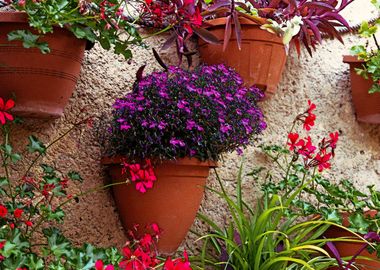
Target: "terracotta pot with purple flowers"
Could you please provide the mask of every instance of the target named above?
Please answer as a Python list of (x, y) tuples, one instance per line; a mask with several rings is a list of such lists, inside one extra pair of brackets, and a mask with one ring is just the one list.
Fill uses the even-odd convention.
[(115, 101), (107, 153), (108, 157), (103, 159), (103, 163), (107, 165), (114, 182), (129, 182), (129, 185), (115, 185), (113, 191), (123, 226), (127, 229), (141, 223), (140, 231), (144, 231), (144, 225), (154, 222), (163, 230), (158, 244), (159, 251), (163, 253), (173, 253), (184, 239), (195, 217), (203, 196), (206, 180), (209, 174), (209, 169), (215, 167), (222, 153), (238, 150), (248, 145), (253, 137), (265, 128), (262, 111), (257, 107), (257, 101), (264, 96), (257, 87), (245, 88), (240, 76), (230, 68), (223, 65), (213, 66), (201, 66), (192, 71), (183, 70), (177, 67), (169, 67), (167, 71), (154, 73), (138, 79), (131, 93)]

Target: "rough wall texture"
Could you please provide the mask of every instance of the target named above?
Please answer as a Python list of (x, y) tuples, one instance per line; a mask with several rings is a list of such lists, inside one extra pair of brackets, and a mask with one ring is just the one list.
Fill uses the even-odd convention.
[[(311, 59), (304, 51), (300, 60), (294, 52), (290, 53), (282, 79), (277, 92), (273, 98), (261, 104), (265, 114), (268, 127), (260, 140), (267, 143), (280, 143), (284, 141), (286, 131), (294, 116), (304, 108), (308, 99), (314, 100), (318, 107), (318, 117), (315, 129), (316, 134), (321, 136), (338, 129), (341, 137), (331, 174), (339, 178), (353, 178), (361, 187), (372, 183), (379, 184), (380, 176), (380, 126), (361, 124), (356, 121), (351, 99), (348, 66), (342, 63), (342, 57), (352, 45), (358, 42), (358, 38), (352, 35), (344, 35), (345, 46), (336, 41), (325, 41)], [(65, 116), (58, 120), (46, 121), (33, 120), (27, 121), (22, 130), (16, 136), (20, 138), (27, 133), (33, 132), (44, 140), (49, 141), (68, 128), (68, 124), (80, 114), (81, 109), (86, 108), (88, 114), (99, 116), (104, 113), (109, 113), (114, 99), (129, 91), (136, 71), (141, 64), (148, 64), (147, 72), (157, 68), (150, 51), (138, 48), (134, 52), (134, 57), (131, 65), (121, 59), (96, 47), (91, 51), (86, 53), (80, 80), (76, 90), (65, 111)], [(85, 241), (104, 246), (121, 246), (126, 239), (118, 218), (110, 191), (102, 191), (81, 198), (79, 203), (72, 202), (67, 208), (68, 216), (63, 227), (65, 233), (77, 243)], [(103, 184), (107, 179), (100, 164), (101, 154), (95, 131), (87, 129), (72, 133), (61, 142), (51, 149), (49, 160), (64, 170), (79, 170), (85, 180), (81, 188), (83, 190)], [(233, 153), (226, 156), (218, 171), (228, 190), (233, 191), (237, 172), (240, 162), (240, 157)], [(346, 13), (355, 23), (371, 16), (369, 1), (357, 0)], [(225, 211), (215, 196), (207, 192), (201, 210), (220, 219)], [(256, 148), (252, 147), (245, 151), (246, 166), (248, 170), (265, 161)], [(252, 199), (257, 193), (250, 178), (244, 184), (246, 194)], [(165, 39), (164, 35), (148, 39), (150, 45), (157, 47)], [(165, 61), (176, 62), (174, 50), (162, 53)], [(192, 247), (195, 236), (189, 234), (186, 245)], [(210, 185), (215, 185), (215, 178), (213, 174), (209, 180)], [(192, 229), (200, 228), (201, 224), (197, 221)], [(78, 192), (80, 187), (73, 186), (71, 191)]]

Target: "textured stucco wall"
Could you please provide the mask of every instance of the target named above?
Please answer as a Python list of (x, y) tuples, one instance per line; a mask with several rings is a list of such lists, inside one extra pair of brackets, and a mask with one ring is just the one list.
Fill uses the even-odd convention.
[[(337, 41), (325, 41), (311, 59), (304, 51), (300, 60), (293, 50), (289, 55), (284, 73), (277, 92), (272, 99), (260, 103), (265, 114), (268, 127), (260, 140), (269, 143), (280, 143), (284, 141), (287, 128), (294, 116), (304, 108), (308, 99), (314, 100), (318, 107), (315, 131), (317, 135), (324, 135), (331, 131), (339, 130), (341, 138), (336, 154), (334, 165), (330, 173), (339, 178), (353, 178), (361, 187), (372, 183), (379, 184), (380, 176), (380, 126), (361, 124), (355, 120), (350, 91), (348, 66), (342, 63), (342, 57), (352, 45), (359, 41), (357, 37), (347, 34), (343, 36), (346, 43), (344, 46)], [(135, 50), (132, 63), (128, 64), (121, 58), (97, 47), (86, 54), (82, 69), (81, 77), (76, 90), (65, 111), (65, 116), (60, 119), (51, 121), (27, 120), (17, 136), (22, 139), (25, 134), (33, 132), (46, 141), (53, 139), (67, 128), (69, 123), (73, 121), (84, 107), (88, 114), (99, 116), (104, 113), (110, 113), (113, 100), (127, 92), (134, 80), (134, 75), (139, 66), (147, 64), (147, 72), (159, 67), (155, 62), (150, 51), (139, 48)], [(103, 191), (81, 198), (78, 204), (74, 202), (67, 207), (68, 216), (63, 227), (65, 234), (78, 243), (86, 241), (105, 246), (121, 246), (126, 240), (109, 190)], [(83, 190), (103, 184), (107, 179), (100, 164), (101, 154), (95, 130), (84, 129), (72, 133), (52, 149), (47, 162), (51, 161), (64, 170), (79, 170), (84, 178)], [(240, 162), (240, 158), (234, 153), (226, 156), (218, 170), (228, 190), (232, 191), (235, 184), (236, 175)], [(369, 0), (357, 0), (346, 12), (352, 22), (359, 22), (365, 18), (371, 17)], [(224, 211), (218, 200), (214, 195), (207, 193), (201, 209), (205, 212), (221, 219)], [(245, 151), (246, 166), (248, 170), (259, 164), (265, 164), (265, 160), (253, 146)], [(246, 194), (252, 199), (257, 193), (250, 178), (244, 184)], [(147, 40), (150, 45), (158, 47), (166, 37), (160, 36)], [(175, 52), (162, 52), (165, 61), (176, 62)], [(195, 237), (190, 234), (185, 244), (191, 248)], [(212, 174), (208, 183), (215, 186), (215, 178)], [(74, 193), (80, 190), (78, 185), (70, 188)], [(202, 225), (196, 222), (193, 228), (198, 229)]]

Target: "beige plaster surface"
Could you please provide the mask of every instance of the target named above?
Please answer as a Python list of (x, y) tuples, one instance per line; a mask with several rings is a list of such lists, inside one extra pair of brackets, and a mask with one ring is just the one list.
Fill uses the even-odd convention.
[[(342, 62), (342, 55), (347, 53), (349, 48), (360, 40), (356, 36), (344, 34), (345, 46), (336, 41), (325, 40), (311, 58), (304, 52), (300, 58), (291, 50), (277, 93), (270, 99), (260, 104), (266, 116), (268, 128), (260, 138), (261, 143), (279, 143), (284, 142), (286, 131), (295, 115), (304, 109), (309, 98), (318, 105), (315, 132), (316, 136), (322, 136), (336, 130), (340, 131), (340, 140), (331, 174), (337, 178), (352, 178), (361, 187), (371, 184), (377, 184), (380, 188), (380, 126), (363, 124), (356, 122), (351, 98), (348, 66)], [(74, 94), (65, 110), (65, 116), (60, 119), (48, 121), (28, 120), (16, 136), (18, 140), (24, 140), (24, 135), (32, 132), (46, 141), (52, 140), (67, 128), (84, 107), (88, 115), (94, 115), (94, 122), (101, 121), (103, 114), (109, 114), (113, 100), (129, 91), (137, 69), (143, 64), (147, 64), (147, 71), (158, 69), (150, 50), (135, 48), (132, 64), (126, 63), (123, 59), (103, 50), (97, 46), (86, 54), (80, 78)], [(81, 198), (78, 203), (74, 202), (68, 205), (66, 221), (62, 227), (66, 235), (79, 244), (85, 241), (104, 246), (122, 246), (125, 241), (125, 236), (118, 217), (110, 191), (103, 191)], [(71, 191), (76, 192), (104, 184), (108, 180), (100, 163), (101, 153), (95, 129), (85, 128), (80, 131), (75, 131), (51, 149), (50, 154), (45, 162), (52, 162), (64, 171), (78, 170), (84, 178), (84, 184), (72, 187)], [(241, 158), (233, 153), (225, 156), (218, 171), (227, 189), (232, 192)], [(217, 197), (207, 192), (201, 210), (222, 222), (225, 210)], [(356, 0), (354, 5), (346, 12), (352, 22), (358, 22), (373, 15), (367, 15), (371, 7), (366, 0)], [(251, 147), (244, 152), (246, 171), (260, 164), (268, 165), (255, 147)], [(258, 193), (250, 178), (246, 178), (244, 183), (245, 193), (252, 202)], [(157, 47), (164, 41), (165, 35), (148, 39), (149, 45)], [(162, 52), (164, 60), (176, 63), (175, 51)], [(185, 244), (189, 248), (193, 247), (194, 235), (189, 234)], [(217, 185), (213, 174), (208, 181), (211, 186)], [(197, 220), (192, 229), (197, 229), (202, 227)]]

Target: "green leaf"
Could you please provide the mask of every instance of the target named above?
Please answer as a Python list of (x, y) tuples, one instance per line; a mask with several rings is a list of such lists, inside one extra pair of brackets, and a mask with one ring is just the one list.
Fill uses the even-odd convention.
[(377, 30), (377, 26), (376, 25), (372, 26), (366, 21), (362, 23), (360, 29), (359, 28), (359, 33), (362, 37), (366, 37), (366, 38), (370, 37), (375, 34)]
[(8, 34), (8, 40), (11, 41), (21, 41), (23, 45), (23, 47), (28, 48), (36, 48), (40, 49), (41, 53), (45, 54), (50, 52), (50, 50), (47, 43), (45, 42), (40, 42), (38, 41), (40, 37), (39, 35), (35, 35), (30, 32), (31, 31), (23, 30), (16, 30), (9, 33)]
[(39, 152), (37, 153), (41, 154), (45, 154), (46, 152), (46, 146), (33, 135), (32, 135), (30, 136), (29, 137), (28, 151), (31, 153)]
[(349, 218), (350, 223), (350, 227), (349, 228), (356, 232), (363, 234), (364, 234), (368, 233), (368, 229), (370, 225), (369, 221), (367, 220), (366, 219), (362, 213), (360, 213), (356, 212), (356, 213), (351, 214)]
[(71, 180), (76, 181), (83, 182), (83, 180), (79, 173), (75, 172), (76, 171), (72, 171), (68, 173), (68, 176)]

